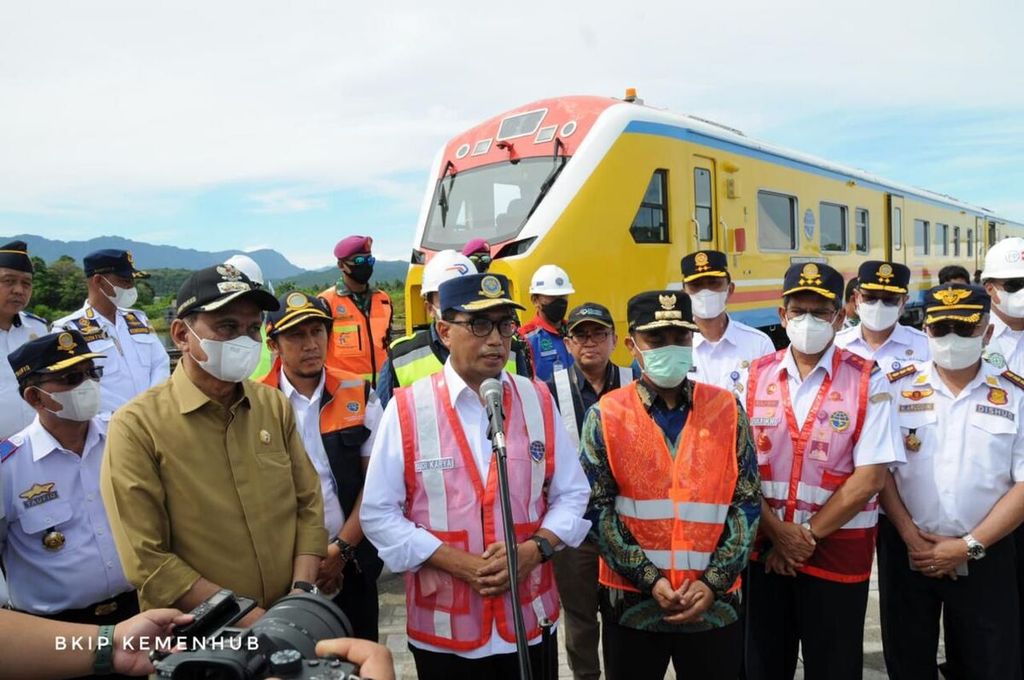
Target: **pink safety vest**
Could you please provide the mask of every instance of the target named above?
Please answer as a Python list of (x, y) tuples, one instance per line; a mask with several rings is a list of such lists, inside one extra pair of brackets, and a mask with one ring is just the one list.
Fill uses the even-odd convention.
[[(792, 408), (786, 370), (778, 368), (788, 349), (757, 359), (751, 366), (748, 385), (747, 408), (757, 453), (764, 499), (780, 519), (799, 524), (812, 518), (854, 471), (853, 450), (864, 422), (870, 377), (875, 363), (836, 347), (833, 357), (831, 378), (825, 378), (804, 423), (798, 424)], [(800, 571), (827, 580), (852, 583), (866, 581), (870, 576), (878, 511), (877, 499), (872, 499), (862, 510), (840, 529), (819, 542), (812, 556)], [(755, 547), (755, 557), (764, 549), (765, 537), (761, 534)]]
[[(486, 480), (482, 480), (463, 428), (451, 403), (443, 371), (395, 391), (404, 449), (407, 517), (453, 547), (478, 555), (490, 544), (503, 540), (496, 462), (492, 459)], [(509, 594), (484, 599), (466, 583), (448, 573), (425, 564), (415, 572), (406, 573), (407, 632), (411, 639), (456, 651), (469, 651), (487, 644), (496, 621), (499, 634), (506, 642), (516, 642)], [(554, 471), (554, 413), (550, 394), (543, 383), (511, 374), (512, 385), (505, 383), (504, 402), (511, 502), (517, 541), (522, 542), (538, 531), (547, 508), (546, 492)], [(549, 561), (535, 569), (519, 588), (527, 637), (533, 639), (541, 634), (541, 619), (557, 620), (560, 603), (554, 582), (552, 565)]]

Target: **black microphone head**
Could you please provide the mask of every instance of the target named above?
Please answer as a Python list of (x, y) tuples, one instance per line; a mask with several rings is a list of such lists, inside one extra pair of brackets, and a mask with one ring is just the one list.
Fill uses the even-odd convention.
[(493, 402), (501, 403), (503, 395), (503, 388), (500, 380), (493, 378), (489, 378), (482, 382), (478, 393), (485, 403), (490, 401)]

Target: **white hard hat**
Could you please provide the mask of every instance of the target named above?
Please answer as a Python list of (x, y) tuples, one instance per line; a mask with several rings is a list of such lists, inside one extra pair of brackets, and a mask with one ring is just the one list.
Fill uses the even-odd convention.
[(565, 270), (556, 265), (546, 264), (538, 268), (532, 277), (529, 290), (530, 294), (552, 295), (556, 296), (573, 294), (575, 291)]
[(260, 267), (251, 257), (241, 254), (236, 254), (227, 259), (224, 264), (234, 266), (247, 276), (252, 282), (257, 284), (262, 287), (264, 284), (264, 279), (262, 271)]
[(444, 250), (435, 254), (424, 267), (421, 294), (425, 298), (428, 294), (439, 292), (439, 287), (443, 282), (472, 273), (476, 273), (475, 265), (464, 255), (454, 250)]
[(1016, 237), (1010, 237), (997, 242), (988, 251), (985, 258), (985, 265), (980, 279), (1007, 279), (1024, 277), (1024, 238)]

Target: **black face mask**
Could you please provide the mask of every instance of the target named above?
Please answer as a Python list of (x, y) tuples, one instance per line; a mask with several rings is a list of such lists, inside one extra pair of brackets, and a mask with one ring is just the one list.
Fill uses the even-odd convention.
[(349, 270), (348, 274), (352, 279), (361, 284), (367, 283), (373, 274), (373, 264), (361, 264), (359, 265), (352, 265)]
[(554, 324), (560, 322), (564, 317), (568, 308), (568, 299), (560, 298), (546, 304), (541, 305), (541, 312), (547, 320)]

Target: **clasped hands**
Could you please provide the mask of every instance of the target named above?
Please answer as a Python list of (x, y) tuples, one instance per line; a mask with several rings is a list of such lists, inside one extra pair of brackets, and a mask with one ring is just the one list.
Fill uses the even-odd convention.
[[(492, 597), (500, 595), (509, 590), (510, 585), (507, 564), (505, 542), (497, 542), (489, 545), (480, 556), (468, 553), (463, 554), (455, 576), (464, 581), (483, 597)], [(542, 562), (539, 548), (534, 541), (527, 541), (517, 545), (517, 583), (522, 581)]]
[(797, 569), (803, 567), (814, 551), (817, 543), (811, 532), (803, 526), (790, 522), (781, 522), (774, 528), (774, 533), (771, 537), (773, 546), (765, 558), (765, 573), (775, 573), (781, 575), (795, 577), (797, 573)]

